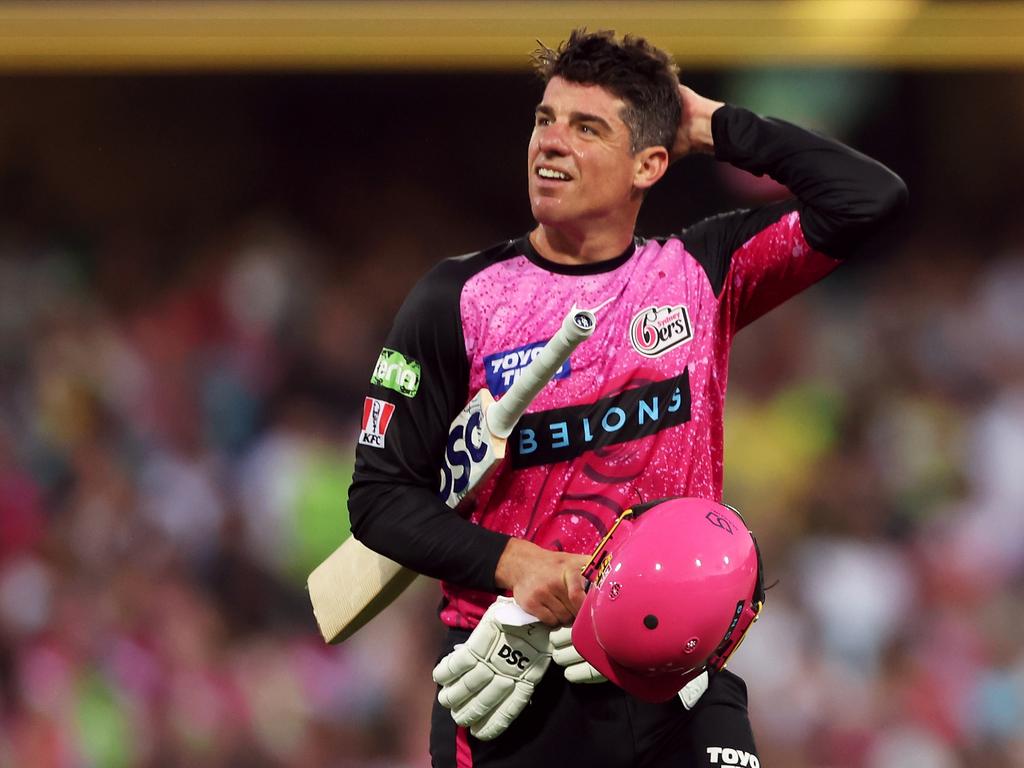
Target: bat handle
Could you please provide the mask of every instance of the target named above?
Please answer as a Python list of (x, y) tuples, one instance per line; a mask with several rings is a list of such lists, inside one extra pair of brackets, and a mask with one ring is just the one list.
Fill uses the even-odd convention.
[(596, 318), (593, 311), (575, 308), (568, 313), (559, 329), (537, 357), (522, 371), (506, 394), (488, 410), (486, 416), (489, 429), (495, 437), (507, 438), (528, 406), (565, 362), (580, 343), (592, 334), (596, 326)]

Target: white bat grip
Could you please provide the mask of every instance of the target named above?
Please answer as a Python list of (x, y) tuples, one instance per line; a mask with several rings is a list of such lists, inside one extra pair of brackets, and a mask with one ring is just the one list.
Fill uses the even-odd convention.
[(573, 309), (565, 318), (560, 328), (531, 363), (523, 370), (505, 395), (487, 410), (486, 417), (491, 434), (500, 438), (507, 438), (530, 403), (550, 380), (579, 344), (593, 333), (596, 326), (596, 317), (591, 310)]

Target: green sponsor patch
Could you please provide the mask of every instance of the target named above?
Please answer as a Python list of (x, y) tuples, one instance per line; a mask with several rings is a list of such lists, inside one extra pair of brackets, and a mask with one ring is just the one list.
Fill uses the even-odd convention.
[(371, 380), (372, 384), (393, 390), (407, 397), (412, 398), (418, 393), (421, 377), (421, 367), (419, 362), (405, 356), (398, 352), (387, 348), (383, 348), (376, 364)]

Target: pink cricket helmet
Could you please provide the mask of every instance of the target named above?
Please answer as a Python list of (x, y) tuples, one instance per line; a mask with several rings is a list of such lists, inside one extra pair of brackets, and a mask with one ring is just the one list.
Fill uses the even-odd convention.
[(645, 504), (624, 512), (597, 549), (584, 574), (588, 582), (588, 593), (572, 627), (572, 642), (581, 655), (611, 681), (638, 698), (652, 702), (666, 701), (706, 669), (720, 671), (757, 617), (764, 601), (760, 556), (755, 539), (736, 510), (718, 502), (694, 498), (673, 498)]

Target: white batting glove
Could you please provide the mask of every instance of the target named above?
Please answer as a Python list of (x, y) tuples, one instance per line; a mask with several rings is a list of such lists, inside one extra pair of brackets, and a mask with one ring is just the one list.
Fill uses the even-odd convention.
[(564, 668), (563, 672), (566, 679), (572, 683), (600, 683), (607, 682), (607, 678), (581, 656), (572, 643), (571, 632), (571, 627), (563, 627), (551, 632), (550, 637), (552, 649), (552, 658), (556, 664)]
[(709, 685), (709, 674), (707, 669), (684, 686), (680, 691), (678, 695), (684, 706), (688, 710), (692, 709), (707, 690)]
[(499, 597), (488, 609), (465, 643), (457, 645), (433, 670), (433, 680), (442, 686), (438, 696), (439, 703), (450, 710), (457, 725), (470, 728), (470, 732), (479, 740), (491, 740), (502, 734), (529, 702), (535, 688), (543, 676), (551, 660), (549, 637), (550, 628), (520, 608), (512, 598)]

